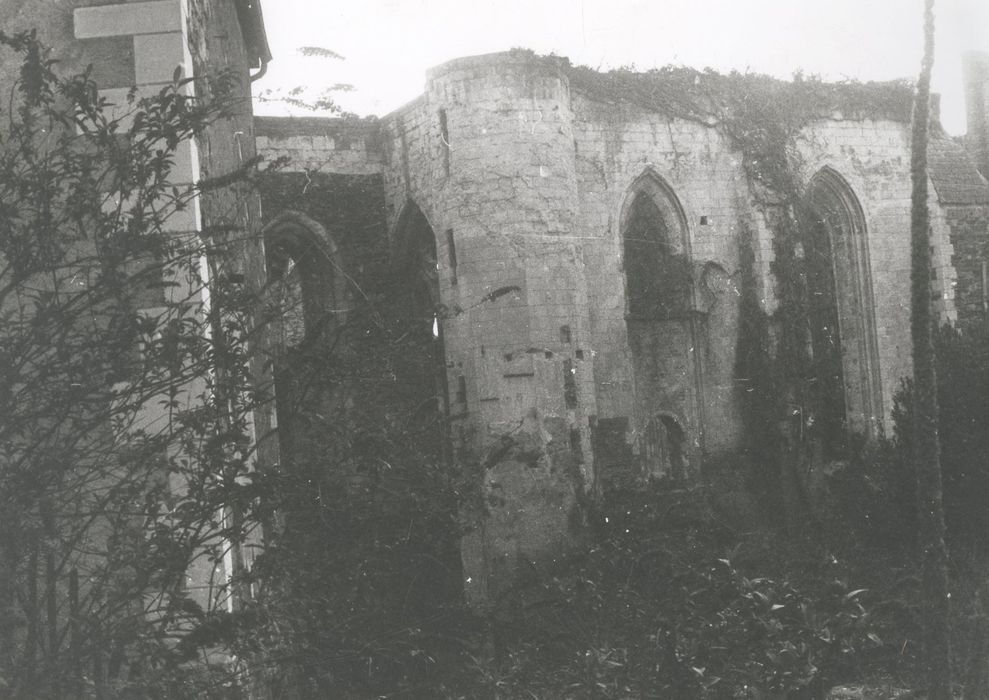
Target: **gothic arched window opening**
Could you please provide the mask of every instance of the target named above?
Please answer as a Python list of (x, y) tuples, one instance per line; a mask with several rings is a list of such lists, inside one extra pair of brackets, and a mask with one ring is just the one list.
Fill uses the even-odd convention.
[[(674, 318), (683, 316), (689, 309), (691, 263), (676, 246), (679, 231), (675, 230), (677, 222), (670, 222), (669, 210), (665, 214), (651, 193), (641, 191), (635, 194), (625, 218), (622, 235), (627, 296), (627, 311), (629, 316), (646, 319)], [(668, 210), (673, 208), (666, 202)]]
[(621, 211), (620, 226), (626, 288), (626, 329), (633, 372), (635, 423), (638, 431), (643, 477), (685, 479), (700, 448), (694, 437), (702, 434), (701, 371), (697, 351), (698, 335), (687, 219), (672, 189), (650, 169), (633, 183)]
[(396, 232), (396, 240), (402, 253), (399, 279), (400, 289), (396, 290), (396, 301), (404, 307), (404, 318), (411, 322), (407, 338), (411, 344), (400, 373), (410, 392), (420, 398), (420, 421), (433, 421), (449, 413), (449, 402), (440, 300), (439, 263), (435, 233), (425, 216), (416, 204), (410, 201), (401, 215)]
[(802, 337), (805, 366), (800, 394), (804, 428), (808, 436), (819, 441), (824, 457), (830, 459), (847, 456), (850, 434), (874, 437), (881, 422), (881, 395), (872, 288), (865, 234), (865, 219), (858, 201), (848, 184), (835, 172), (825, 168), (812, 179), (803, 202), (801, 218), (801, 234), (794, 251), (799, 301), (803, 310)]

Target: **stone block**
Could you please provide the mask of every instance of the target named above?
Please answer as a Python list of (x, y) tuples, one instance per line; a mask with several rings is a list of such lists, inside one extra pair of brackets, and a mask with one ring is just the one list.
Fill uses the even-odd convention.
[(74, 30), (76, 39), (143, 34), (153, 34), (165, 32), (179, 32), (183, 30), (182, 8), (180, 0), (157, 0), (152, 2), (138, 2), (78, 8), (74, 11)]
[(199, 197), (192, 199), (183, 209), (171, 213), (165, 221), (163, 226), (163, 230), (171, 232), (189, 232), (198, 231), (202, 229)]
[(137, 35), (133, 37), (134, 48), (135, 79), (138, 84), (167, 83), (172, 81), (176, 67), (182, 66), (185, 76), (191, 75), (192, 65), (183, 34), (179, 32)]
[(169, 179), (175, 184), (192, 184), (198, 182), (200, 174), (198, 149), (193, 141), (183, 141), (177, 147), (174, 154), (174, 163)]
[(120, 120), (119, 132), (130, 128), (132, 120), (132, 115), (136, 108), (135, 103), (141, 96), (140, 90), (135, 94), (134, 103), (130, 102), (128, 98), (132, 88), (128, 87), (101, 89), (99, 93), (100, 98), (106, 99), (109, 105), (104, 112), (109, 119)]
[[(107, 100), (109, 104), (104, 113), (108, 118), (121, 121), (117, 131), (124, 132), (131, 127), (134, 113), (137, 109), (137, 102), (143, 97), (149, 97), (157, 93), (162, 88), (158, 87), (138, 87), (135, 92), (134, 101), (129, 101), (128, 97), (133, 87), (122, 87), (99, 90), (99, 96)], [(182, 92), (191, 96), (191, 83), (183, 87)]]
[(81, 50), (81, 65), (92, 64), (92, 78), (100, 88), (129, 87), (135, 85), (134, 62), (134, 50), (132, 38), (128, 36), (121, 37), (104, 37), (78, 41), (78, 45)]

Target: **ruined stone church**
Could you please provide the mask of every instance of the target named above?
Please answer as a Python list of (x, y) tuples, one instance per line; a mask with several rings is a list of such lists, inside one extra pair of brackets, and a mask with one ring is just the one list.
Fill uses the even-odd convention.
[[(525, 446), (518, 454), (484, 462), (484, 490), (493, 500), (480, 542), (464, 546), (467, 570), (494, 572), (565, 550), (581, 498), (610, 482), (648, 479), (701, 480), (705, 464), (738, 451), (746, 440), (745, 394), (753, 389), (738, 368), (746, 283), (764, 315), (771, 318), (780, 305), (772, 225), (754, 195), (742, 152), (714, 125), (604, 94), (564, 60), (513, 52), (457, 59), (430, 70), (422, 97), (376, 121), (255, 118), (258, 153), (288, 159), (281, 186), (262, 192), (267, 241), (288, 241), (325, 250), (324, 271), (346, 295), (346, 271), (361, 262), (346, 255), (348, 240), (371, 229), (386, 237), (394, 256), (419, 259), (422, 313), (434, 315), (443, 368), (436, 385), (455, 440), (487, 456), (507, 439)], [(803, 218), (794, 253), (805, 300), (804, 339), (812, 363), (804, 395), (789, 407), (801, 430), (813, 431), (824, 459), (836, 459), (890, 429), (893, 396), (911, 369), (909, 326), (910, 270), (910, 91), (902, 109), (862, 111), (837, 101), (808, 121), (797, 138)], [(941, 322), (964, 326), (985, 317), (989, 302), (989, 187), (976, 164), (985, 165), (987, 135), (975, 127), (964, 145), (938, 131), (930, 150), (934, 304)], [(985, 125), (985, 61), (972, 55), (967, 64), (971, 122)], [(343, 183), (364, 183), (362, 204)]]
[[(466, 536), (463, 549), (468, 599), (485, 600), (499, 576), (524, 562), (548, 559), (567, 549), (580, 520), (581, 504), (611, 482), (702, 480), (706, 464), (736, 453), (748, 438), (745, 395), (754, 389), (738, 367), (747, 293), (769, 323), (770, 351), (781, 293), (772, 215), (759, 197), (749, 157), (716, 120), (601, 89), (590, 74), (563, 60), (516, 51), (452, 60), (429, 71), (421, 97), (376, 120), (250, 117), (249, 110), (201, 142), (187, 144), (187, 181), (230, 170), (255, 154), (286, 163), (244, 202), (206, 202), (185, 227), (232, 218), (264, 244), (245, 247), (241, 266), (263, 286), (277, 284), (301, 299), (300, 310), (280, 320), (280, 343), (295, 347), (318, 327), (341, 322), (360, 294), (368, 240), (382, 244), (396, 269), (410, 270), (404, 300), (430, 336), (436, 369), (423, 395), (445, 419), (454, 456), (473, 455), (489, 508), (481, 526)], [(788, 407), (800, 430), (812, 430), (823, 459), (837, 459), (890, 429), (893, 396), (910, 372), (910, 103), (864, 107), (837, 92), (808, 118), (795, 138), (793, 174), (799, 186), (800, 234), (791, 248), (800, 289), (807, 390)], [(76, 65), (92, 63), (106, 95), (120, 97), (132, 84), (152, 88), (171, 79), (177, 65), (194, 75), (233, 65), (245, 81), (269, 61), (259, 7), (251, 1), (158, 0), (117, 4), (15, 2), (14, 17), (22, 24), (41, 22)], [(941, 321), (964, 328), (989, 314), (989, 70), (986, 56), (966, 57), (969, 135), (961, 142), (936, 130), (930, 151), (934, 304)], [(303, 426), (285, 409), (277, 424)]]

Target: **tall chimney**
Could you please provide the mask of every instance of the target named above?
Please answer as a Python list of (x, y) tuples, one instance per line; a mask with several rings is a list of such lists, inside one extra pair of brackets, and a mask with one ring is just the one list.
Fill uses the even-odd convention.
[(965, 93), (967, 132), (965, 140), (968, 149), (974, 158), (978, 169), (985, 177), (989, 178), (989, 53), (984, 52), (968, 51), (963, 54), (963, 77)]

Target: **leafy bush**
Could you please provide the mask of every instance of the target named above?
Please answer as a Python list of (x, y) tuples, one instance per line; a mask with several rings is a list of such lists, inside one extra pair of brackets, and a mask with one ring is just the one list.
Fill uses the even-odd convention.
[[(495, 663), (482, 667), (484, 682), (495, 697), (656, 697), (712, 699), (731, 698), (819, 698), (837, 681), (859, 674), (862, 654), (881, 649), (865, 589), (851, 590), (844, 580), (847, 571), (827, 558), (794, 558), (773, 536), (762, 550), (698, 514), (696, 492), (615, 494), (597, 518), (602, 540), (579, 565), (548, 580), (532, 581), (501, 602), (493, 623), (499, 650)], [(749, 572), (759, 569), (768, 574), (756, 577)]]
[(421, 322), (397, 317), (400, 305), (370, 302), (351, 311), (345, 324), (326, 329), (325, 336), (281, 359), (281, 369), (295, 381), (280, 399), (293, 398), (280, 415), (294, 429), (280, 471), (268, 474), (267, 488), (281, 515), (282, 527), (271, 535), (247, 582), (260, 592), (231, 621), (238, 633), (240, 655), (253, 660), (276, 693), (284, 697), (374, 697), (400, 691), (416, 696), (435, 696), (445, 669), (465, 665), (464, 647), (472, 622), (461, 602), (459, 495), (463, 477), (446, 455), (446, 425), (435, 405), (425, 405), (422, 384), (428, 384), (436, 368), (429, 363), (432, 335), (420, 333)]
[[(217, 77), (211, 97), (190, 97), (188, 80), (176, 80), (144, 98), (132, 93), (112, 109), (88, 74), (65, 75), (32, 33), (0, 34), (0, 59), (20, 63), (19, 79), (0, 102), (0, 279), (0, 608), (0, 683), (4, 697), (222, 697), (231, 678), (221, 662), (190, 674), (188, 660), (207, 657), (209, 650), (191, 644), (197, 630), (225, 608), (230, 591), (219, 574), (224, 558), (249, 536), (257, 500), (250, 471), (255, 386), (246, 377), (249, 304), (243, 291), (218, 275), (230, 250), (210, 230), (178, 233), (170, 217), (193, 206), (197, 197), (241, 181), (253, 167), (253, 160), (215, 180), (185, 186), (173, 170), (180, 144), (218, 127), (237, 108), (230, 75)], [(191, 568), (202, 574), (189, 585)]]

